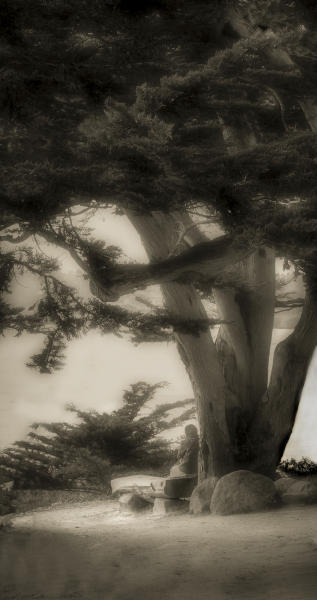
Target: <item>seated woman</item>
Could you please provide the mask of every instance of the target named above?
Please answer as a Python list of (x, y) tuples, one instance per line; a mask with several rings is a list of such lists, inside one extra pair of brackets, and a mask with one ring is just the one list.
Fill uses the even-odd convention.
[[(189, 495), (196, 484), (198, 465), (199, 440), (197, 428), (192, 424), (185, 426), (185, 437), (180, 446), (178, 453), (178, 459), (176, 464), (171, 468), (169, 476), (164, 480), (160, 481), (158, 484), (153, 482), (151, 485), (156, 497), (164, 497), (168, 496), (177, 497), (178, 492), (176, 490), (180, 491), (180, 496)], [(185, 488), (189, 492), (184, 494), (180, 490)], [(180, 480), (184, 480), (183, 484)]]
[(199, 440), (197, 428), (192, 424), (190, 424), (185, 427), (185, 438), (181, 444), (178, 452), (177, 463), (171, 468), (169, 477), (181, 477), (196, 476), (198, 469)]

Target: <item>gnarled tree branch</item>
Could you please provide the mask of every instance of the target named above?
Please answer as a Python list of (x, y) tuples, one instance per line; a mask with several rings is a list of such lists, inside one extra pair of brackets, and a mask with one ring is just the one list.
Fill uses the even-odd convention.
[(201, 243), (175, 256), (148, 264), (131, 265), (131, 264), (103, 268), (100, 262), (97, 270), (92, 263), (90, 272), (91, 282), (91, 291), (103, 301), (107, 301), (116, 299), (123, 295), (151, 285), (170, 282), (187, 283), (199, 282), (216, 284), (216, 278), (223, 275), (225, 270), (234, 265), (240, 260), (250, 254), (250, 250), (236, 246), (231, 237), (224, 235), (212, 240)]

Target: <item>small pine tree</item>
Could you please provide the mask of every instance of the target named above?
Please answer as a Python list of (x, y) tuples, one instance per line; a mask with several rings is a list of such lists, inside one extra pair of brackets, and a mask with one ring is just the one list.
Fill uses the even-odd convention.
[[(0, 474), (15, 481), (15, 487), (26, 488), (62, 488), (74, 486), (78, 481), (87, 486), (108, 489), (111, 477), (115, 474), (131, 471), (166, 472), (176, 458), (176, 453), (165, 439), (157, 435), (194, 416), (193, 400), (187, 400), (162, 404), (142, 415), (142, 411), (153, 398), (158, 389), (162, 387), (163, 383), (151, 385), (141, 381), (132, 385), (123, 394), (122, 407), (111, 413), (99, 413), (95, 411), (83, 411), (69, 405), (68, 410), (75, 414), (79, 421), (76, 425), (65, 423), (38, 423), (33, 425), (29, 436), (30, 440), (16, 442), (14, 446), (3, 451), (0, 455)], [(181, 409), (179, 417), (170, 418), (169, 413), (175, 409)], [(39, 428), (46, 430), (46, 434), (38, 433)], [(189, 405), (185, 411), (181, 410)]]

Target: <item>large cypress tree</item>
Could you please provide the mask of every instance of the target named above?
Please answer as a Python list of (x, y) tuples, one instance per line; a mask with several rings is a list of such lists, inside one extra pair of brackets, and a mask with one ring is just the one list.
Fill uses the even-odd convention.
[[(43, 281), (43, 299), (30, 314), (19, 313), (2, 303), (3, 326), (46, 334), (45, 348), (30, 363), (46, 372), (59, 366), (66, 340), (94, 326), (106, 331), (131, 331), (137, 340), (174, 338), (193, 385), (200, 425), (202, 474), (222, 474), (241, 467), (272, 475), (290, 436), (308, 366), (316, 343), (316, 141), (317, 113), (313, 102), (316, 94), (316, 9), (310, 1), (191, 1), (101, 2), (30, 2), (27, 8), (19, 1), (3, 3), (2, 14), (5, 24), (4, 59), (1, 83), (2, 129), (2, 240), (23, 245), (2, 254), (3, 290), (7, 289), (15, 269), (28, 269)], [(306, 293), (302, 314), (292, 334), (277, 347), (269, 383), (268, 366), (276, 298), (275, 287), (275, 257), (280, 257), (304, 278)], [(82, 219), (110, 207), (127, 216), (139, 233), (149, 258), (149, 265), (122, 264), (119, 250), (94, 239)], [(90, 282), (92, 299), (86, 302), (57, 277), (55, 262), (42, 255), (32, 241), (41, 238), (68, 251)], [(113, 303), (123, 295), (153, 284), (160, 284), (166, 308), (151, 314), (129, 313)], [(210, 324), (202, 299), (208, 295), (216, 303), (221, 326), (215, 343), (210, 335)]]

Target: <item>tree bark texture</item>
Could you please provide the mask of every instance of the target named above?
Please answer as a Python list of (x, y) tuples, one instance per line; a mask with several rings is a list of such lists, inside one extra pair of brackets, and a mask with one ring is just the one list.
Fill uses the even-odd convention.
[(269, 474), (273, 473), (285, 449), (293, 428), (308, 368), (317, 343), (317, 304), (307, 293), (303, 310), (299, 321), (292, 334), (277, 346), (274, 355), (273, 366), (268, 389), (263, 395), (257, 410), (256, 417), (252, 425), (250, 440), (252, 444), (256, 445), (257, 451), (251, 464), (252, 470), (260, 471)]
[(234, 454), (237, 465), (243, 466), (249, 462), (252, 457), (252, 449), (249, 444), (249, 432), (260, 401), (267, 387), (269, 358), (274, 315), (275, 293), (275, 261), (274, 252), (267, 248), (263, 248), (237, 266), (244, 283), (239, 290), (232, 288), (221, 290), (214, 289), (214, 293), (219, 315), (225, 322), (220, 328), (217, 339), (217, 348), (226, 382), (231, 392), (232, 404), (227, 403), (226, 414)]
[[(201, 477), (211, 474), (222, 475), (232, 470), (234, 466), (226, 416), (226, 406), (231, 393), (226, 384), (215, 345), (209, 330), (195, 335), (179, 333), (175, 335), (180, 356), (185, 366), (191, 381), (196, 401), (200, 433), (201, 455)], [(160, 260), (169, 254), (177, 238), (176, 217), (155, 213), (151, 216), (140, 216), (130, 212), (126, 214), (140, 235), (145, 248), (151, 261)], [(161, 285), (165, 305), (170, 313), (181, 316), (186, 319), (206, 319), (207, 315), (198, 293), (192, 285), (170, 282)]]
[[(219, 277), (223, 278), (224, 271), (231, 266), (231, 271), (226, 273), (228, 281), (235, 278), (233, 267), (241, 258), (250, 254), (250, 250), (236, 246), (230, 236), (224, 235), (212, 240), (208, 240), (186, 249), (176, 256), (170, 255), (177, 243), (174, 230), (173, 237), (174, 243), (167, 254), (163, 254), (162, 247), (156, 251), (157, 257), (149, 264), (130, 264), (117, 266), (109, 268), (103, 266), (101, 255), (98, 266), (96, 259), (94, 264), (90, 265), (90, 276), (93, 292), (105, 301), (116, 300), (121, 296), (154, 284), (164, 284), (170, 281), (182, 283), (193, 282), (209, 284), (214, 283)], [(164, 220), (162, 215), (162, 228), (168, 217)], [(140, 216), (139, 219), (145, 222), (146, 218)], [(146, 239), (142, 233), (142, 240)]]
[[(196, 335), (177, 333), (176, 337), (179, 353), (191, 380), (196, 401), (201, 441), (201, 478), (208, 475), (222, 475), (233, 470), (244, 468), (267, 474), (272, 476), (281, 457), (292, 430), (303, 385), (317, 339), (316, 306), (307, 298), (301, 318), (293, 334), (277, 347), (269, 386), (267, 385), (269, 357), (274, 314), (275, 294), (275, 262), (273, 250), (261, 248), (250, 257), (240, 262), (236, 268), (242, 283), (240, 287), (214, 290), (219, 315), (226, 321), (221, 327), (215, 344), (208, 330)], [(164, 259), (175, 245), (177, 237), (176, 217), (156, 213), (144, 216), (128, 213), (128, 217), (140, 235), (151, 262)], [(185, 319), (205, 319), (207, 315), (198, 293), (191, 284), (168, 282), (161, 285), (166, 308), (169, 312)], [(189, 244), (198, 242), (203, 236), (195, 227), (187, 238)]]

